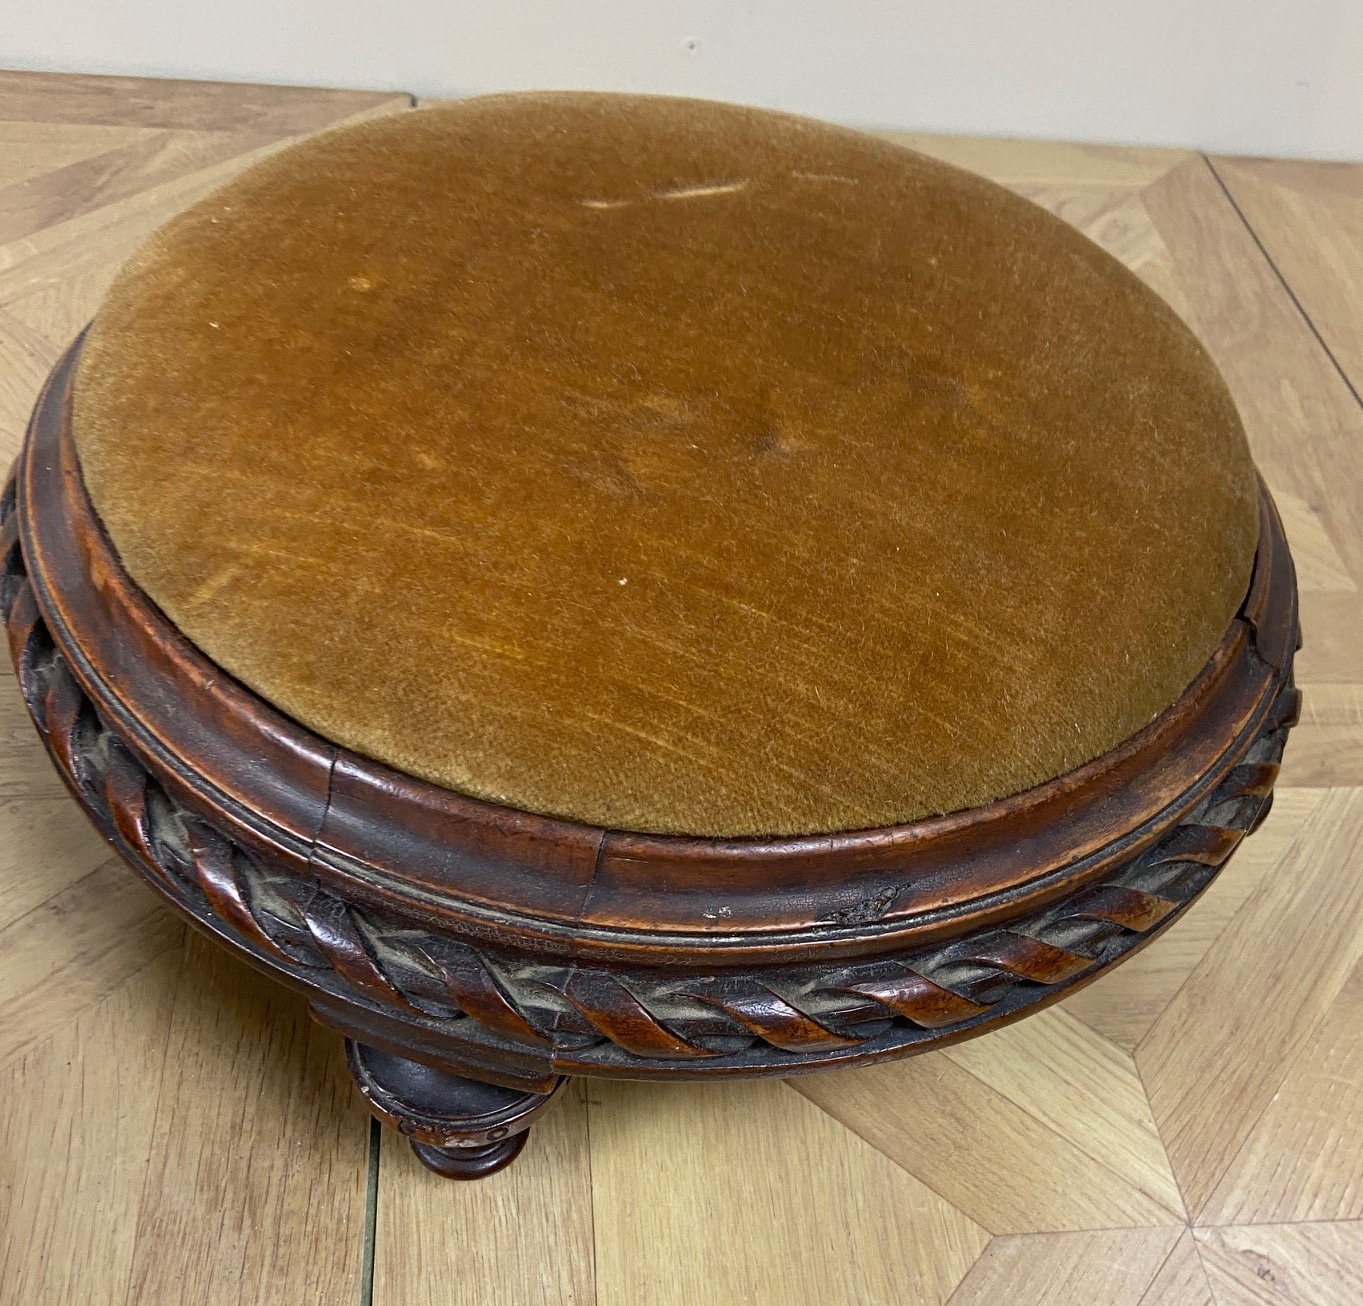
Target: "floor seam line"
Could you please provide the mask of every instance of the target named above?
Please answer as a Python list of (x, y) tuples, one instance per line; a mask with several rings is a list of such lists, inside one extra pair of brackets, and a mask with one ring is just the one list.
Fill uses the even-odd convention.
[(376, 1232), (378, 1189), (382, 1136), (382, 1126), (376, 1118), (371, 1117), (369, 1123), (366, 1190), (362, 1253), (360, 1306), (372, 1306), (374, 1275), (376, 1259)]
[(1324, 338), (1284, 274), (1269, 252), (1210, 157), (1204, 153), (1202, 157), (1222, 192), (1302, 319), (1323, 351), (1358, 406), (1363, 410), (1363, 397)]

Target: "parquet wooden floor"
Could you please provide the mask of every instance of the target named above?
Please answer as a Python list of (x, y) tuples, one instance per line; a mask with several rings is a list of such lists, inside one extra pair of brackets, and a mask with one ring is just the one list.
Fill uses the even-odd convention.
[[(347, 1084), (337, 1039), (309, 1022), (300, 1003), (185, 931), (107, 852), (58, 785), (7, 676), (0, 684), (0, 1301), (21, 1306), (73, 1303), (673, 1304), (1264, 1306), (1363, 1303), (1363, 527), (1363, 166), (1208, 158), (1186, 152), (903, 136), (910, 143), (984, 173), (1046, 205), (1116, 254), (1168, 299), (1203, 339), (1230, 382), (1287, 523), (1303, 586), (1305, 707), (1272, 816), (1207, 895), (1163, 940), (1061, 1006), (968, 1044), (907, 1062), (792, 1081), (708, 1086), (575, 1085), (508, 1172), (479, 1184), (448, 1184), (419, 1169), (403, 1144), (372, 1129)], [(0, 458), (13, 454), (41, 377), (94, 308), (115, 267), (153, 226), (268, 150), (335, 121), (409, 109), (409, 96), (0, 73)]]

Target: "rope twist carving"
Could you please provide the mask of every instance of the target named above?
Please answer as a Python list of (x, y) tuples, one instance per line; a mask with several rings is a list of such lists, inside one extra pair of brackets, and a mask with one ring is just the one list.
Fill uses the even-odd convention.
[(337, 897), (306, 876), (271, 868), (168, 793), (87, 698), (42, 620), (18, 546), (12, 481), (0, 502), (0, 607), (28, 708), (68, 785), (125, 857), (180, 905), (270, 964), (347, 999), (488, 1043), (549, 1050), (583, 1064), (624, 1065), (671, 1060), (726, 1058), (731, 1064), (796, 1069), (801, 1058), (844, 1048), (902, 1048), (1038, 1002), (1115, 961), (1197, 896), (1268, 809), (1287, 732), (1298, 718), (1300, 695), (1286, 676), (1259, 738), (1209, 795), (1157, 844), (1104, 879), (1025, 919), (941, 945), (868, 960), (691, 976), (615, 971), (517, 956), (373, 915)]

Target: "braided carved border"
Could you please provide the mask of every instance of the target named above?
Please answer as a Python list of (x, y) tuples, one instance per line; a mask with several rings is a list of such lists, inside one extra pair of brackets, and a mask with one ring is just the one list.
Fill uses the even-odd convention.
[(1098, 884), (1088, 885), (1042, 912), (949, 943), (866, 960), (704, 975), (592, 968), (508, 954), (376, 916), (338, 898), (305, 876), (270, 868), (168, 794), (86, 697), (40, 616), (19, 549), (12, 480), (0, 501), (0, 606), (26, 702), (55, 762), (78, 799), (123, 856), (192, 916), (209, 923), (243, 949), (308, 987), (485, 1045), (551, 1051), (565, 1066), (647, 1070), (661, 1059), (715, 1062), (715, 1068), (785, 1071), (842, 1050), (873, 1055), (929, 1043), (1039, 1003), (1116, 961), (1194, 899), (1267, 812), (1287, 732), (1297, 719), (1300, 697), (1287, 672), (1259, 739), (1213, 791), (1157, 844)]

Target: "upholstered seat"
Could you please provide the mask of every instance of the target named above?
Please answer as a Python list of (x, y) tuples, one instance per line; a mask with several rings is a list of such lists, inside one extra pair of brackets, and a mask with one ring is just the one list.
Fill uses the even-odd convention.
[(272, 159), (171, 222), (124, 271), (92, 327), (75, 387), (74, 433), (91, 498), (129, 575), (196, 646), (266, 700), (325, 738), (440, 786), (516, 808), (615, 829), (707, 835), (793, 834), (879, 827), (1017, 794), (1109, 751), (1171, 705), (1214, 653), (1247, 593), (1258, 533), (1256, 478), (1232, 400), (1201, 347), (1163, 302), (1106, 254), (1041, 209), (977, 178), (884, 141), (778, 114), (683, 100), (545, 93), (485, 98), (327, 133)]

